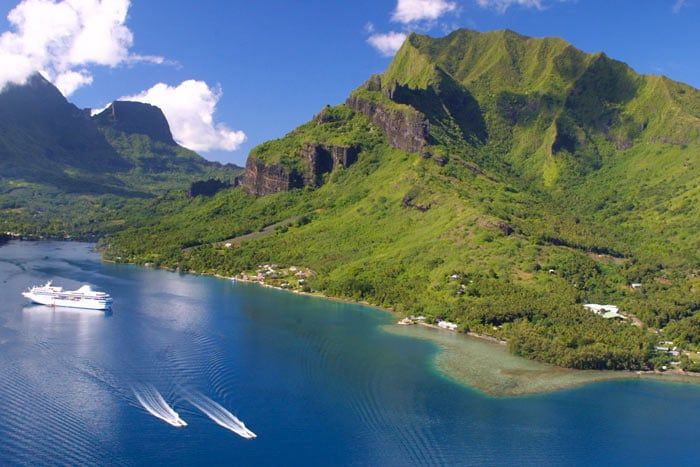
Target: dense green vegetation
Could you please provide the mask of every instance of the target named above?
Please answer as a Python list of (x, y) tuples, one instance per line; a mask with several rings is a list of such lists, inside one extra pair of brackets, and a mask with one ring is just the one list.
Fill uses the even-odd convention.
[[(267, 262), (308, 267), (316, 272), (307, 285), (328, 295), (364, 301), (407, 314), (425, 314), (430, 320), (447, 319), (467, 330), (507, 339), (512, 353), (573, 368), (643, 369), (670, 364), (671, 359), (653, 349), (664, 338), (688, 350), (698, 349), (700, 296), (700, 91), (659, 77), (637, 75), (628, 67), (601, 54), (585, 54), (560, 39), (532, 39), (507, 31), (484, 33), (460, 30), (441, 39), (411, 35), (384, 74), (352, 93), (383, 107), (388, 115), (424, 115), (431, 124), (426, 149), (418, 155), (392, 148), (385, 134), (347, 104), (323, 109), (322, 115), (280, 139), (261, 145), (250, 154), (267, 164), (277, 164), (300, 171), (309, 170), (300, 156), (305, 142), (361, 146), (358, 162), (325, 175), (321, 185), (254, 198), (239, 187), (225, 190), (210, 198), (189, 199), (182, 193), (171, 192), (124, 207), (121, 225), (100, 241), (106, 258), (183, 270), (233, 275)], [(621, 322), (604, 319), (583, 308), (583, 303), (615, 303), (629, 319)], [(682, 366), (691, 370), (696, 363), (683, 356)], [(240, 238), (228, 249), (221, 242)], [(277, 230), (263, 228), (285, 221)]]
[[(518, 195), (465, 169), (461, 176), (472, 178), (467, 186), (475, 207), (465, 206), (450, 188), (453, 181), (444, 173), (455, 170), (393, 149), (384, 148), (363, 153), (359, 162), (348, 170), (332, 174), (332, 180), (317, 190), (300, 190), (255, 198), (237, 189), (226, 191), (209, 200), (185, 201), (163, 221), (130, 230), (102, 241), (110, 258), (195, 271), (235, 274), (269, 262), (307, 265), (319, 274), (310, 281), (313, 288), (330, 295), (366, 301), (408, 314), (420, 314), (457, 321), (465, 329), (511, 339), (514, 351), (533, 358), (576, 367), (641, 368), (650, 357), (653, 340), (647, 332), (625, 323), (612, 323), (583, 310), (580, 304), (593, 299), (623, 301), (635, 296), (626, 284), (626, 268), (594, 260), (586, 251), (552, 245), (535, 236), (520, 234), (504, 235), (495, 219), (482, 213), (486, 206), (510, 206)], [(300, 216), (304, 221), (230, 250), (210, 243), (256, 231), (271, 223)], [(547, 342), (562, 342), (555, 347), (546, 346), (537, 353), (534, 348)], [(483, 189), (500, 196), (495, 199), (480, 196)], [(420, 203), (432, 205), (426, 212), (413, 207)], [(590, 361), (598, 352), (605, 353), (605, 360)], [(455, 281), (448, 278), (457, 273), (461, 279)], [(558, 268), (558, 274), (549, 274), (550, 268)], [(405, 203), (408, 194), (412, 205)]]

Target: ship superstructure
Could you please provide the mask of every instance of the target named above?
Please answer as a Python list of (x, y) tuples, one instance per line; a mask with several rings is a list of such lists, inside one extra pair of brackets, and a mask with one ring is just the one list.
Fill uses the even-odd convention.
[(36, 303), (50, 306), (102, 310), (107, 310), (111, 308), (112, 303), (112, 299), (110, 295), (104, 292), (95, 291), (88, 285), (83, 285), (79, 289), (71, 291), (65, 290), (61, 287), (53, 286), (51, 280), (42, 286), (34, 286), (22, 293), (24, 297)]

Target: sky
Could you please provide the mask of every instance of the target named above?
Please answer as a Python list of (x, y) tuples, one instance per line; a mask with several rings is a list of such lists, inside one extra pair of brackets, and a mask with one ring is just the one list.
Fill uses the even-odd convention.
[(587, 52), (601, 51), (632, 66), (637, 72), (664, 75), (700, 88), (700, 0), (335, 0), (281, 1), (206, 0), (0, 0), (0, 65), (0, 86), (23, 82), (32, 72), (41, 71), (77, 106), (100, 109), (116, 99), (132, 99), (159, 105), (167, 116), (176, 141), (212, 160), (243, 165), (251, 148), (267, 140), (277, 138), (305, 122), (326, 105), (342, 103), (349, 93), (374, 73), (382, 73), (407, 34), (413, 31), (439, 37), (461, 27), (484, 31), (507, 28), (532, 37), (558, 36)]

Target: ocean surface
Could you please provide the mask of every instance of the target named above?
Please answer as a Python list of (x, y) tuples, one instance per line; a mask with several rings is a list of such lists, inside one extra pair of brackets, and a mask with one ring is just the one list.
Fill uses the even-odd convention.
[[(427, 341), (388, 334), (381, 329), (394, 318), (373, 308), (324, 300), (214, 278), (185, 275), (130, 266), (101, 263), (89, 244), (50, 242), (13, 242), (0, 248), (0, 464), (237, 465), (700, 465), (700, 386), (646, 381), (605, 382), (548, 394), (508, 398), (490, 397), (443, 377), (433, 364), (437, 348)], [(69, 289), (87, 283), (114, 296), (113, 313), (58, 310), (28, 304), (20, 294), (23, 288), (50, 280)]]

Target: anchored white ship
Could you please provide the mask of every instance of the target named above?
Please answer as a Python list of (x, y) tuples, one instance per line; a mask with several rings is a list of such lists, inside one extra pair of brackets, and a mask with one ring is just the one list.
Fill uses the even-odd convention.
[(36, 303), (50, 306), (80, 308), (84, 309), (107, 310), (111, 308), (112, 303), (112, 299), (109, 294), (92, 290), (89, 285), (83, 285), (79, 289), (72, 291), (67, 291), (60, 287), (52, 286), (52, 282), (50, 281), (44, 285), (31, 287), (21, 294), (25, 297)]

